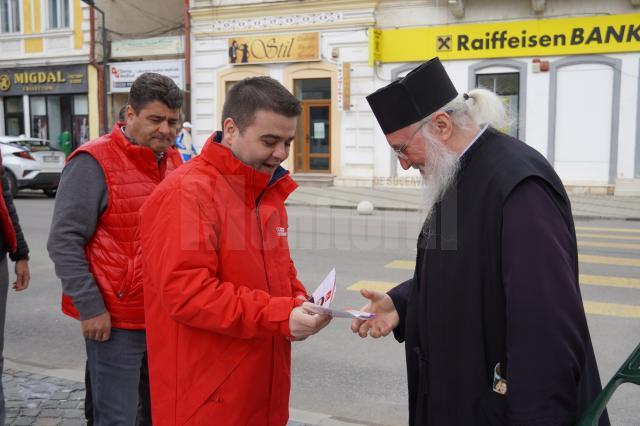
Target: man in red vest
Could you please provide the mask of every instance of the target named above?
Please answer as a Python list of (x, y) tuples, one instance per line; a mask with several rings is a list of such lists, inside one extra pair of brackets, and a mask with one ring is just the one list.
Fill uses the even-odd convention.
[(222, 115), (223, 132), (217, 132), (207, 141), (200, 155), (185, 164), (161, 184), (141, 209), (140, 240), (142, 247), (153, 417), (155, 426), (169, 425), (282, 426), (287, 423), (290, 385), (290, 341), (304, 339), (326, 326), (330, 317), (308, 313), (307, 291), (299, 280), (291, 258), (287, 236), (288, 222), (284, 201), (297, 186), (281, 164), (288, 156), (300, 110), (300, 102), (279, 83), (268, 77), (254, 77), (237, 82), (229, 91)]
[[(17, 291), (25, 290), (28, 286), (30, 280), (29, 263), (29, 250), (19, 223), (18, 217), (11, 194), (10, 184), (2, 169), (2, 158), (0, 155), (1, 195), (0, 200), (0, 264), (0, 375), (2, 374), (4, 361), (2, 355), (4, 343), (4, 329), (7, 298), (9, 284), (8, 263), (6, 257), (8, 253), (10, 259), (15, 262), (15, 268), (16, 280), (13, 284), (13, 288)], [(0, 425), (5, 423), (5, 409), (3, 389), (0, 382)]]
[[(148, 391), (140, 383), (146, 383), (146, 347), (142, 277), (136, 256), (140, 248), (137, 233), (139, 208), (163, 178), (180, 164), (179, 153), (170, 146), (176, 136), (182, 102), (182, 92), (169, 77), (153, 73), (145, 73), (136, 79), (130, 90), (125, 122), (118, 122), (110, 133), (83, 145), (70, 156), (60, 181), (48, 244), (48, 249), (63, 287), (62, 312), (81, 321), (81, 329), (86, 342), (87, 364), (91, 384), (90, 389), (93, 405), (92, 414), (94, 425), (113, 424), (151, 424), (146, 397)], [(138, 414), (139, 390), (142, 397)]]

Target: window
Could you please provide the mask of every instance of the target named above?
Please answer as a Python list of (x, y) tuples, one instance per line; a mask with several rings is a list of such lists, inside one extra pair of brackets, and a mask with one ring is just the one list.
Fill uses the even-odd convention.
[(506, 108), (510, 120), (505, 127), (500, 130), (512, 136), (517, 138), (519, 131), (518, 121), (519, 113), (519, 73), (497, 73), (495, 74), (480, 74), (476, 75), (476, 86), (484, 88), (494, 92), (503, 102)]
[(20, 23), (19, 0), (0, 0), (0, 31), (5, 33), (16, 32), (20, 32)]
[(7, 136), (18, 136), (24, 134), (24, 122), (23, 103), (23, 99), (20, 95), (15, 97), (4, 97), (5, 123), (5, 131)]
[(69, 28), (69, 0), (48, 0), (48, 4), (49, 26), (50, 29), (61, 28)]

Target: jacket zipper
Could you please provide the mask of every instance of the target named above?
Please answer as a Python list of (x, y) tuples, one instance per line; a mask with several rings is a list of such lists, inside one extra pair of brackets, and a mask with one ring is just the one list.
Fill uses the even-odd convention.
[(263, 265), (265, 273), (265, 277), (269, 294), (271, 294), (270, 287), (269, 279), (267, 271), (266, 258), (265, 259), (264, 248), (263, 234), (259, 210), (259, 201), (264, 193), (264, 189), (260, 194), (256, 202), (256, 216), (258, 229), (260, 240), (260, 250), (262, 257), (263, 261)]
[(265, 276), (267, 284), (267, 288), (270, 295), (271, 292), (268, 273), (267, 272), (266, 257), (265, 259), (264, 249), (263, 232), (260, 218), (259, 209), (259, 204), (261, 200), (267, 189), (274, 186), (287, 175), (286, 173), (275, 181), (271, 183), (264, 189), (261, 192), (256, 199), (256, 216), (260, 240), (261, 249), (260, 250), (263, 260), (263, 264), (265, 272)]

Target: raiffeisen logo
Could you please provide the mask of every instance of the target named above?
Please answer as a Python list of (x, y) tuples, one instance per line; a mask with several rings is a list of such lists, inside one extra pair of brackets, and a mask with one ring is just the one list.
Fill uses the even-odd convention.
[(517, 35), (511, 34), (508, 30), (486, 32), (484, 38), (472, 38), (464, 33), (457, 36), (457, 51), (467, 50), (502, 49), (509, 48), (513, 49), (526, 48), (577, 45), (602, 44), (630, 42), (640, 42), (640, 25), (622, 25), (617, 27), (611, 26), (604, 28), (597, 27), (589, 29), (579, 27), (573, 28), (570, 34), (563, 33), (547, 34), (528, 34), (527, 30), (523, 30)]

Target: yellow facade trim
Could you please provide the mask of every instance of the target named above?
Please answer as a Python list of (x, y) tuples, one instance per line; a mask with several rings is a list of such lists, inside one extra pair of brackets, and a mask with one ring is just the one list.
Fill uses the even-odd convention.
[[(341, 142), (340, 138), (341, 122), (341, 114), (338, 108), (338, 81), (337, 66), (333, 64), (321, 62), (308, 63), (295, 64), (285, 67), (283, 74), (283, 85), (293, 94), (295, 89), (294, 84), (296, 79), (327, 78), (331, 78), (331, 102), (330, 115), (331, 125), (330, 129), (331, 145), (331, 162), (330, 166), (331, 174), (335, 176), (341, 176)], [(290, 154), (285, 164), (285, 168), (296, 171), (293, 166), (295, 155), (295, 145), (293, 143)]]
[(42, 8), (41, 1), (39, 0), (33, 0), (33, 9), (34, 29), (34, 33), (40, 33), (43, 31), (42, 26)]
[(369, 42), (374, 48), (373, 57), (376, 62), (401, 62), (422, 61), (437, 56), (444, 60), (453, 60), (508, 57), (592, 54), (640, 51), (640, 14), (619, 15), (495, 22), (484, 24), (467, 24), (395, 29), (381, 29), (379, 33), (370, 31), (369, 38), (379, 36), (379, 42)]
[(94, 66), (88, 64), (88, 97), (89, 119), (89, 136), (90, 140), (96, 139), (99, 136), (100, 122), (98, 88), (98, 72)]
[(80, 0), (73, 0), (73, 16), (74, 20), (73, 24), (74, 38), (74, 49), (78, 50), (83, 48), (84, 43), (84, 33), (82, 28), (83, 20), (83, 10), (80, 3)]
[(43, 52), (44, 48), (44, 42), (42, 37), (38, 37), (36, 38), (29, 38), (24, 40), (25, 53), (39, 53)]
[(25, 35), (34, 33), (33, 23), (32, 0), (22, 0), (23, 18), (23, 25), (22, 27)]

